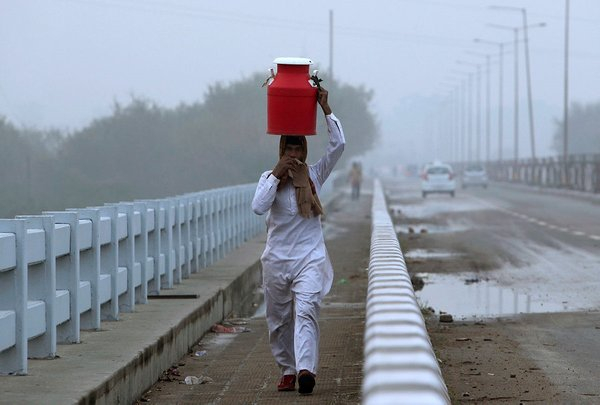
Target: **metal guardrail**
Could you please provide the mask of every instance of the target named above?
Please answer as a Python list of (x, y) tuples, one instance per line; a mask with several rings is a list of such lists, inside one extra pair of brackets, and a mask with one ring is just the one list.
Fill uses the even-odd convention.
[(121, 203), (62, 212), (47, 212), (43, 215), (0, 219), (0, 374), (27, 374), (27, 358), (54, 358), (57, 354), (57, 342), (79, 343), (81, 329), (99, 329), (103, 320), (118, 320), (120, 312), (133, 311), (136, 305), (146, 303), (148, 296), (159, 294), (161, 290), (172, 288), (193, 273), (198, 272), (264, 229), (262, 221), (250, 208), (256, 184), (247, 184), (162, 199)]
[(435, 354), (432, 348), (421, 312), (406, 267), (401, 249), (388, 212), (380, 181), (375, 179), (372, 209), (372, 229), (367, 302), (364, 355), (363, 404), (367, 405), (394, 404), (451, 404)]
[[(551, 157), (535, 159), (524, 159), (516, 161), (507, 160), (499, 162), (492, 162), (486, 163), (488, 175), (492, 180), (509, 182), (549, 188), (557, 188), (594, 193), (600, 193), (600, 154), (570, 155), (566, 161), (561, 157)], [(454, 167), (460, 171), (467, 165), (463, 163), (455, 163)]]

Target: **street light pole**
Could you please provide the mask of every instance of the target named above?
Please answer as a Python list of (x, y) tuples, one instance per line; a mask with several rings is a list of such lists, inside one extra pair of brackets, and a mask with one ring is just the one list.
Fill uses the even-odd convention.
[[(476, 66), (477, 90), (477, 100), (476, 131), (476, 149), (475, 158), (478, 163), (481, 159), (480, 153), (481, 147), (481, 85), (481, 64), (468, 62), (460, 60), (456, 62), (464, 65)], [(468, 147), (471, 149), (471, 146)]]
[(491, 62), (491, 55), (486, 53), (474, 52), (468, 52), (469, 54), (484, 57), (486, 61), (486, 111), (485, 115), (486, 137), (486, 164), (489, 163), (490, 157), (490, 99), (490, 95), (491, 91), (490, 86)]
[(460, 86), (457, 86), (455, 92), (455, 145), (454, 152), (455, 160), (458, 161), (460, 160)]
[(486, 63), (487, 67), (486, 78), (486, 165), (490, 160), (490, 131), (491, 133), (490, 124), (490, 86), (491, 82), (490, 77), (491, 74), (490, 69), (491, 71), (490, 55), (486, 55)]
[[(532, 101), (532, 89), (530, 67), (530, 63), (528, 39), (528, 28), (530, 27), (527, 22), (527, 11), (525, 8), (509, 6), (489, 6), (493, 9), (502, 10), (517, 11), (521, 13), (523, 22), (522, 31), (523, 29), (525, 55), (526, 75), (527, 82), (528, 102), (529, 124), (531, 148), (531, 156), (534, 161), (536, 158), (534, 120), (533, 106)], [(539, 27), (545, 27), (545, 23), (533, 25)]]
[(459, 70), (453, 70), (452, 73), (460, 82), (458, 92), (458, 108), (457, 115), (459, 124), (457, 127), (458, 131), (457, 140), (457, 156), (460, 162), (462, 163), (466, 162), (468, 154), (467, 143), (467, 136), (470, 126), (469, 122), (470, 118), (468, 107), (469, 98), (468, 78), (464, 76), (471, 73)]
[(568, 56), (569, 52), (569, 11), (570, 7), (569, 0), (565, 0), (565, 44), (564, 67), (564, 100), (563, 123), (563, 149), (564, 177), (565, 183), (567, 176), (567, 168), (568, 146), (568, 137), (569, 133), (568, 126), (568, 106), (569, 64)]
[(330, 9), (329, 12), (329, 80), (333, 82), (333, 10)]
[(476, 159), (479, 164), (481, 157), (481, 98), (481, 66), (479, 63), (477, 66), (477, 124), (476, 147)]
[(498, 107), (498, 162), (502, 161), (503, 135), (503, 69), (504, 45), (507, 43), (485, 40), (477, 38), (473, 40), (478, 43), (494, 45), (499, 47), (499, 76)]
[(467, 109), (467, 119), (468, 117), (467, 126), (467, 146), (466, 150), (467, 154), (467, 162), (470, 162), (472, 158), (472, 134), (473, 128), (472, 122), (473, 100), (472, 89), (473, 91), (472, 78), (472, 73), (468, 73), (468, 87), (467, 94), (468, 92)]
[(463, 79), (461, 86), (461, 95), (462, 93), (461, 102), (461, 133), (460, 137), (461, 151), (461, 162), (464, 163), (467, 157), (466, 150), (466, 143), (467, 121), (466, 123), (467, 111), (466, 107), (467, 101), (467, 91), (466, 80)]
[(496, 28), (513, 31), (514, 37), (514, 51), (515, 55), (514, 60), (514, 111), (513, 115), (514, 119), (514, 125), (513, 129), (514, 133), (514, 160), (516, 165), (518, 159), (519, 153), (519, 96), (518, 91), (519, 87), (518, 70), (518, 35), (519, 27), (509, 27), (500, 25), (492, 24), (487, 24), (490, 26)]
[(535, 141), (534, 120), (532, 100), (532, 89), (530, 67), (530, 62), (528, 40), (528, 36), (527, 13), (525, 8), (521, 9), (523, 20), (524, 44), (526, 59), (525, 57), (526, 65), (527, 82), (528, 98), (528, 106), (529, 118), (530, 134), (531, 150), (532, 158), (535, 162), (536, 156)]
[(519, 86), (518, 69), (518, 29), (514, 29), (514, 47), (515, 51), (514, 66), (514, 128), (514, 157), (515, 165), (518, 161), (519, 153), (519, 98), (518, 90)]

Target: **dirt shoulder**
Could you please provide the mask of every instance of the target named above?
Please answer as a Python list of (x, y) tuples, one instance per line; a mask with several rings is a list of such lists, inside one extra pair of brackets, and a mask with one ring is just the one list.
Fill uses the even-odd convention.
[(551, 383), (541, 368), (521, 352), (519, 343), (511, 338), (512, 329), (518, 321), (508, 320), (489, 320), (485, 322), (475, 322), (439, 323), (434, 315), (427, 322), (428, 331), (453, 403), (527, 403), (531, 402), (544, 403), (559, 403), (560, 393)]

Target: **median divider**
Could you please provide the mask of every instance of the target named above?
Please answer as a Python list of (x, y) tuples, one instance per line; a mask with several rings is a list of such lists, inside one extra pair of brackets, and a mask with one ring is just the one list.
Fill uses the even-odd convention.
[(376, 179), (374, 183), (374, 190), (372, 208), (372, 231), (369, 270), (369, 285), (367, 294), (364, 356), (363, 405), (393, 404), (450, 404), (448, 393), (435, 355), (432, 348), (422, 314), (415, 295), (393, 224), (388, 212), (384, 195), (380, 181)]

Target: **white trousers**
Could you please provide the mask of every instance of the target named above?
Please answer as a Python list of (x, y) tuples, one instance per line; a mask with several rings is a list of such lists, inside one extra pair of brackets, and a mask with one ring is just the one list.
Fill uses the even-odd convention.
[(314, 267), (310, 267), (301, 270), (298, 274), (284, 274), (284, 272), (270, 271), (264, 271), (264, 284), (266, 311), (266, 317), (269, 330), (269, 337), (272, 353), (283, 375), (295, 374), (301, 370), (307, 370), (316, 375), (318, 364), (319, 338), (319, 327), (318, 322), (321, 300), (320, 294), (322, 289), (320, 271)]

